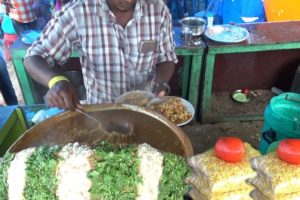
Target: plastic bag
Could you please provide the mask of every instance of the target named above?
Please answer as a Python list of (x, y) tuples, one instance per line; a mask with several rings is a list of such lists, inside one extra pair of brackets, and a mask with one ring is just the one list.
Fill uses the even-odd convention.
[(1, 27), (4, 32), (4, 33), (11, 34), (16, 34), (16, 32), (13, 25), (11, 18), (7, 15), (5, 14), (3, 19), (2, 22)]
[(38, 111), (33, 117), (32, 120), (32, 122), (36, 124), (45, 120), (51, 117), (64, 111), (64, 110), (56, 108), (56, 107), (52, 108), (51, 108)]
[(279, 198), (279, 196), (283, 195), (287, 195), (295, 193), (299, 193), (298, 199), (300, 199), (300, 165), (295, 165), (289, 164), (283, 161), (278, 158), (276, 152), (273, 152), (266, 155), (255, 158), (251, 160), (251, 165), (253, 169), (257, 171), (257, 176), (246, 181), (254, 186), (266, 197), (271, 199), (275, 198)]
[[(293, 193), (281, 195), (277, 195), (276, 197), (272, 198), (272, 200), (299, 200), (300, 198), (300, 192), (296, 192), (298, 193)], [(259, 191), (259, 190), (256, 189), (254, 190), (250, 193), (251, 198), (255, 200), (269, 200), (271, 199), (263, 195), (264, 194)]]
[(214, 194), (221, 193), (225, 193), (233, 191), (237, 191), (241, 190), (250, 192), (254, 188), (247, 184), (245, 180), (256, 176), (256, 172), (251, 168), (250, 163), (250, 159), (260, 155), (259, 152), (249, 145), (250, 144), (245, 143), (245, 155), (241, 162), (236, 163), (232, 163), (226, 162), (216, 157), (214, 150), (209, 150), (204, 153), (191, 157), (188, 161), (190, 165), (196, 173), (191, 177), (187, 178), (187, 181), (191, 183), (198, 191), (207, 197), (210, 198), (214, 196)]

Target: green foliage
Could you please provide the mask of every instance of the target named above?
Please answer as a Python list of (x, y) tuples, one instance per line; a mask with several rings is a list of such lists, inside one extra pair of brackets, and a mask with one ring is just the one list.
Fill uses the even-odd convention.
[(55, 193), (57, 185), (56, 171), (58, 163), (58, 158), (57, 154), (60, 149), (58, 146), (51, 146), (51, 147), (43, 145), (36, 150), (28, 159), (26, 162), (26, 182), (24, 192), (25, 199), (36, 200), (57, 200)]
[(0, 196), (2, 200), (8, 200), (8, 190), (7, 192), (8, 187), (7, 183), (8, 169), (12, 160), (13, 160), (14, 156), (14, 154), (8, 153), (6, 153), (3, 158), (2, 162), (0, 164)]
[(102, 142), (94, 149), (95, 157), (95, 168), (89, 172), (88, 176), (92, 182), (92, 187), (90, 190), (91, 200), (98, 200), (102, 199), (109, 200), (132, 200), (136, 198), (137, 194), (137, 185), (141, 182), (141, 178), (138, 173), (138, 169), (140, 162), (137, 153), (137, 148), (133, 146), (114, 146), (104, 142)]
[(191, 173), (191, 169), (187, 164), (187, 163), (184, 158), (181, 157), (170, 153), (163, 153), (164, 157), (163, 166), (164, 166), (163, 171), (162, 178), (161, 176), (159, 187), (159, 200), (178, 200), (183, 199), (183, 197), (187, 192), (189, 188), (189, 187), (185, 182), (186, 177)]

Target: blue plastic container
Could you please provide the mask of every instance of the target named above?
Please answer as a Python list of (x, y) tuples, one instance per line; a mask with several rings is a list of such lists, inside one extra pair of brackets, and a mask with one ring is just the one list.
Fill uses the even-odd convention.
[(264, 124), (263, 129), (261, 134), (259, 147), (262, 154), (267, 153), (271, 145), (273, 150), (274, 148), (274, 144), (278, 145), (278, 141), (287, 138), (300, 138), (300, 94), (292, 93), (284, 93), (271, 99), (270, 103), (265, 110), (264, 115)]
[(238, 23), (260, 22), (262, 22), (266, 21), (266, 20), (263, 2), (262, 0), (222, 0), (222, 4), (221, 8), (222, 18), (223, 24), (227, 24), (231, 22)]

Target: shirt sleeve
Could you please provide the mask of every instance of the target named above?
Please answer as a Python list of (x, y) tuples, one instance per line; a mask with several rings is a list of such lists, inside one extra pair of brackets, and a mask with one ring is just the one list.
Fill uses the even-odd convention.
[(46, 26), (41, 34), (40, 38), (34, 43), (32, 45), (27, 51), (26, 57), (36, 55), (38, 55), (46, 59), (50, 66), (54, 66), (56, 64), (62, 65), (68, 60), (74, 48), (79, 44), (79, 40), (76, 31), (77, 30), (76, 25), (76, 19), (74, 16), (73, 7), (68, 6), (57, 12), (54, 16), (49, 22)]
[(164, 62), (167, 61), (171, 61), (175, 63), (179, 62), (178, 61), (175, 51), (175, 45), (173, 37), (173, 31), (171, 14), (170, 14), (168, 9), (165, 5), (162, 14), (163, 21), (162, 22), (161, 33), (160, 37), (159, 48), (158, 63)]

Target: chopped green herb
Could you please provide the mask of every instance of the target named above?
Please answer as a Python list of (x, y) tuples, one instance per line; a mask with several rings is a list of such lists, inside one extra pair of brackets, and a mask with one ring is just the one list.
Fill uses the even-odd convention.
[(188, 191), (189, 186), (185, 183), (185, 180), (187, 176), (191, 173), (191, 170), (184, 158), (181, 157), (170, 153), (163, 153), (164, 157), (163, 166), (164, 166), (163, 171), (162, 178), (161, 176), (159, 187), (159, 200), (178, 200), (183, 199), (183, 197)]
[(137, 196), (137, 185), (141, 182), (141, 178), (138, 172), (138, 168), (140, 163), (137, 153), (137, 148), (133, 146), (122, 145), (116, 146), (111, 145), (105, 142), (102, 142), (94, 149), (95, 157), (94, 169), (89, 172), (88, 176), (92, 182), (92, 186), (90, 190), (91, 200), (98, 200), (102, 199), (109, 200), (134, 200)]
[(8, 169), (12, 160), (13, 160), (15, 155), (10, 153), (6, 153), (3, 158), (2, 162), (0, 164), (0, 195), (2, 200), (8, 200), (8, 190), (7, 192), (8, 187), (7, 183)]
[(26, 162), (26, 182), (24, 192), (25, 199), (36, 200), (57, 200), (55, 193), (57, 185), (56, 171), (58, 163), (58, 158), (57, 154), (60, 149), (58, 146), (51, 146), (51, 147), (43, 145), (38, 148), (28, 159)]

